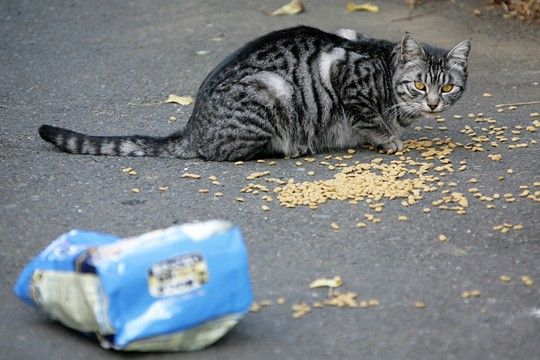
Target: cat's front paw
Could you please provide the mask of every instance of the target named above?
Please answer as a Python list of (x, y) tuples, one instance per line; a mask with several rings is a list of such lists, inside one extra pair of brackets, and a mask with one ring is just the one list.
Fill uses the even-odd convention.
[(379, 144), (378, 145), (378, 149), (379, 148), (383, 151), (388, 154), (392, 154), (403, 149), (404, 146), (403, 141), (401, 141), (398, 137), (394, 136), (390, 136), (386, 142)]

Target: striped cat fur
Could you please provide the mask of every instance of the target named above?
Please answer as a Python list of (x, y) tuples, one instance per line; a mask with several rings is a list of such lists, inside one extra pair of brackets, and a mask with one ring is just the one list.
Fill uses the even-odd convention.
[(247, 44), (223, 60), (204, 80), (197, 94), (193, 112), (186, 126), (181, 130), (166, 137), (134, 136), (91, 136), (44, 124), (38, 129), (41, 137), (66, 152), (77, 154), (134, 156), (157, 156), (225, 161), (250, 160), (255, 158), (285, 156), (294, 157), (369, 144), (390, 153), (400, 150), (403, 146), (400, 136), (402, 130), (420, 116), (441, 112), (456, 102), (465, 90), (467, 78), (467, 63), (471, 45), (470, 39), (463, 41), (449, 51), (417, 42), (409, 33), (398, 43), (375, 39), (348, 29), (330, 33), (309, 27), (300, 26), (270, 33)]

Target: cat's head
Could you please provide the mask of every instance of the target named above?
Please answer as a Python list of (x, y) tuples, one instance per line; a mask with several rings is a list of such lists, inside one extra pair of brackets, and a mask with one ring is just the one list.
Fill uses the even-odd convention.
[(395, 52), (395, 70), (393, 78), (394, 90), (400, 104), (412, 115), (428, 114), (441, 112), (456, 102), (464, 92), (467, 79), (467, 63), (471, 45), (471, 40), (464, 40), (449, 51), (420, 44), (408, 32), (396, 47)]

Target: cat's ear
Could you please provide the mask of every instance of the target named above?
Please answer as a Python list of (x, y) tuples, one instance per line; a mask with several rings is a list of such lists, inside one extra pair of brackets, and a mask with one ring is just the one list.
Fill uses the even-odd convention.
[(471, 47), (471, 39), (466, 39), (468, 40), (463, 41), (458, 44), (447, 53), (446, 58), (448, 63), (453, 63), (464, 64), (467, 62)]
[(418, 59), (423, 59), (425, 56), (425, 51), (417, 40), (410, 34), (406, 32), (402, 39), (401, 44), (401, 61), (406, 62)]

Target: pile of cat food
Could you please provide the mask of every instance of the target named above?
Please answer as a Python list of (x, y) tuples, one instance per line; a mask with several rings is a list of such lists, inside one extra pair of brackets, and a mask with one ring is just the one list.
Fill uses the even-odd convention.
[[(478, 114), (469, 114), (468, 118), (476, 118), (475, 122), (480, 123), (484, 122), (493, 124), (480, 129), (487, 135), (479, 134), (470, 125), (465, 125), (461, 132), (470, 137), (472, 142), (466, 144), (458, 143), (449, 138), (432, 138), (422, 137), (416, 140), (406, 140), (404, 150), (395, 154), (398, 159), (392, 159), (387, 165), (382, 158), (373, 159), (369, 164), (356, 161), (352, 165), (342, 162), (332, 164), (324, 160), (319, 163), (331, 170), (340, 169), (332, 179), (300, 182), (290, 181), (285, 185), (274, 189), (282, 206), (290, 208), (305, 206), (314, 209), (330, 200), (342, 200), (354, 204), (365, 200), (373, 209), (382, 208), (385, 204), (371, 204), (384, 199), (401, 199), (402, 206), (410, 206), (422, 199), (422, 193), (435, 191), (444, 186), (441, 198), (432, 202), (432, 206), (445, 210), (450, 210), (460, 214), (465, 214), (469, 203), (466, 195), (453, 189), (457, 186), (456, 182), (443, 182), (444, 177), (457, 171), (465, 171), (467, 167), (467, 160), (459, 160), (459, 166), (455, 166), (449, 157), (457, 147), (466, 151), (479, 152), (485, 151), (484, 144), (488, 142), (492, 148), (497, 148), (509, 141), (505, 132), (509, 130), (512, 135), (508, 149), (528, 148), (529, 142), (522, 142), (518, 135), (525, 131), (533, 134), (540, 125), (540, 121), (535, 120), (528, 126), (517, 126), (513, 129), (493, 125), (496, 121), (490, 117), (484, 117), (483, 113)], [(500, 194), (482, 194), (477, 188), (473, 187), (466, 190), (480, 200), (488, 203), (486, 208), (495, 208), (493, 201), (501, 198)], [(537, 202), (540, 200), (540, 192), (530, 189), (530, 185), (520, 185), (521, 196)], [(427, 161), (417, 161), (406, 155), (412, 151), (419, 151), (421, 157)], [(486, 155), (493, 161), (501, 161), (503, 156), (499, 153)], [(508, 192), (502, 196), (506, 202), (515, 202), (515, 197)], [(345, 160), (347, 155), (332, 157), (337, 161)], [(469, 183), (474, 184), (479, 181), (475, 178), (470, 178)], [(509, 168), (504, 171), (508, 174), (513, 174), (513, 169)], [(539, 113), (532, 113), (530, 117), (537, 117)], [(438, 118), (436, 122), (443, 122), (445, 118)], [(495, 137), (496, 141), (491, 141), (488, 135)], [(536, 139), (532, 139), (529, 144), (536, 144)], [(431, 208), (423, 208), (424, 212), (429, 212)], [(538, 187), (539, 183), (534, 182), (533, 187)], [(347, 154), (355, 153), (351, 148)], [(454, 119), (463, 119), (461, 115)], [(330, 155), (325, 160), (333, 159)], [(498, 180), (505, 180), (502, 175)], [(438, 164), (429, 161), (434, 159)]]

